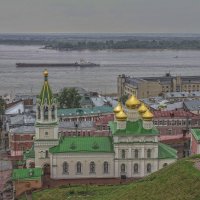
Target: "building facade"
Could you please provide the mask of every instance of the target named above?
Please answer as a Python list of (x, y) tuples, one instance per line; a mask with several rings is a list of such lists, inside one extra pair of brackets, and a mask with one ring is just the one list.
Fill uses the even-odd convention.
[(56, 114), (57, 110), (56, 102), (52, 94), (48, 81), (48, 72), (44, 71), (44, 84), (37, 103), (36, 122), (35, 126), (36, 134), (33, 147), (29, 150), (25, 152), (24, 157), (26, 161), (26, 166), (31, 167), (30, 163), (34, 163), (35, 167), (43, 168), (45, 174), (50, 174), (50, 177), (54, 179), (69, 179), (92, 178), (124, 178), (143, 177), (162, 168), (163, 167), (176, 161), (178, 152), (170, 147), (158, 141), (159, 131), (153, 126), (153, 114), (138, 100), (133, 95), (126, 101), (126, 107), (124, 107), (119, 103), (114, 110), (114, 121), (109, 122), (109, 125), (111, 136), (59, 136), (58, 131), (58, 119)]
[(119, 75), (117, 79), (118, 95), (120, 97), (124, 95), (127, 95), (134, 94), (139, 98), (148, 98), (150, 97), (162, 95), (163, 93), (174, 92), (189, 92), (200, 91), (200, 76), (173, 76), (169, 73), (162, 77), (132, 77), (123, 75)]

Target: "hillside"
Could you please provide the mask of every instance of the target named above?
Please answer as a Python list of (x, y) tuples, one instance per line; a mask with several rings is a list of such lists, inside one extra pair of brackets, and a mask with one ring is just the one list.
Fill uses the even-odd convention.
[(127, 185), (109, 186), (76, 186), (68, 188), (66, 187), (45, 190), (40, 192), (33, 193), (33, 200), (52, 200), (57, 199), (62, 200), (69, 199), (76, 200), (74, 199), (95, 200), (159, 200), (200, 200), (200, 171), (194, 167), (194, 163), (200, 162), (200, 156), (183, 159), (147, 177), (142, 180)]

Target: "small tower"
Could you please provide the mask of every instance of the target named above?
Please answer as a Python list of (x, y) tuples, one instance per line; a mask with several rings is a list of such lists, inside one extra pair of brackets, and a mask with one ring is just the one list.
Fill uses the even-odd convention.
[(58, 135), (58, 129), (57, 108), (57, 103), (55, 98), (54, 97), (51, 89), (48, 82), (48, 72), (46, 69), (43, 73), (44, 77), (44, 83), (36, 104), (36, 116), (35, 131), (36, 133), (34, 142), (35, 156), (35, 166), (38, 167), (49, 166), (50, 161), (49, 156), (49, 148), (53, 146), (58, 145), (59, 136)]
[(134, 95), (130, 95), (132, 96), (126, 101), (126, 108), (127, 106), (126, 112), (128, 117), (128, 121), (137, 121), (139, 119), (139, 115), (137, 109), (140, 104), (140, 102)]
[(114, 114), (115, 113), (114, 117), (114, 121), (116, 121), (116, 114), (120, 112), (122, 109), (121, 102), (120, 104), (119, 100), (117, 105), (113, 110)]
[(152, 129), (153, 127), (153, 115), (147, 108), (147, 111), (142, 115), (143, 121), (143, 128), (146, 129)]
[(117, 129), (126, 129), (126, 124), (127, 116), (123, 110), (122, 108), (121, 111), (117, 113), (115, 117), (116, 117), (117, 125)]

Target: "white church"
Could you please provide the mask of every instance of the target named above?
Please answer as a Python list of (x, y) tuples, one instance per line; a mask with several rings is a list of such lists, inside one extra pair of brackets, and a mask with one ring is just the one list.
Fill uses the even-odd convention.
[(94, 136), (59, 136), (58, 131), (57, 102), (54, 97), (48, 82), (48, 71), (44, 70), (44, 83), (41, 92), (37, 101), (37, 106), (34, 144), (32, 148), (24, 153), (24, 158), (26, 162), (26, 168), (33, 166), (43, 168), (45, 173), (50, 174), (51, 179), (71, 179), (94, 178), (137, 178), (146, 176), (176, 161), (177, 159), (177, 154), (176, 150), (158, 141), (159, 131), (153, 126), (153, 115), (144, 104), (139, 101), (133, 94), (126, 102), (126, 106), (122, 106), (119, 102), (114, 110), (115, 116), (115, 120), (109, 123), (110, 130), (112, 136), (108, 137)]

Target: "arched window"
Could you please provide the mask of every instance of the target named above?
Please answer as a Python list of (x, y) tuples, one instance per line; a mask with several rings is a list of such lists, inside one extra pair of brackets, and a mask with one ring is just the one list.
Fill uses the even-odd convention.
[(137, 163), (135, 164), (134, 165), (134, 173), (138, 173), (139, 169), (139, 167)]
[(55, 118), (55, 106), (53, 104), (51, 111), (53, 121)]
[(41, 115), (40, 106), (38, 106), (38, 119), (40, 119)]
[(81, 173), (82, 171), (82, 169), (81, 162), (77, 162), (77, 166), (76, 164), (77, 169), (77, 173)]
[(125, 152), (124, 148), (121, 152), (121, 155), (122, 159), (125, 159), (126, 154), (125, 156)]
[(147, 152), (147, 158), (151, 158), (151, 149), (148, 149)]
[(103, 166), (104, 168), (104, 173), (107, 174), (108, 172), (108, 162), (104, 162)]
[(126, 169), (125, 164), (121, 164), (121, 172), (124, 173), (126, 172)]
[(47, 120), (48, 120), (48, 106), (45, 106), (44, 109), (44, 119)]
[(95, 163), (94, 162), (90, 162), (90, 173), (95, 173)]
[(164, 162), (163, 167), (165, 167), (169, 164), (165, 163)]
[(135, 153), (135, 158), (138, 158), (139, 156), (139, 154), (138, 149), (135, 149), (134, 155)]
[(63, 174), (68, 174), (68, 170), (69, 166), (68, 168), (68, 164), (69, 163), (65, 162), (63, 164)]
[(147, 165), (147, 173), (151, 173), (151, 164), (149, 162)]

